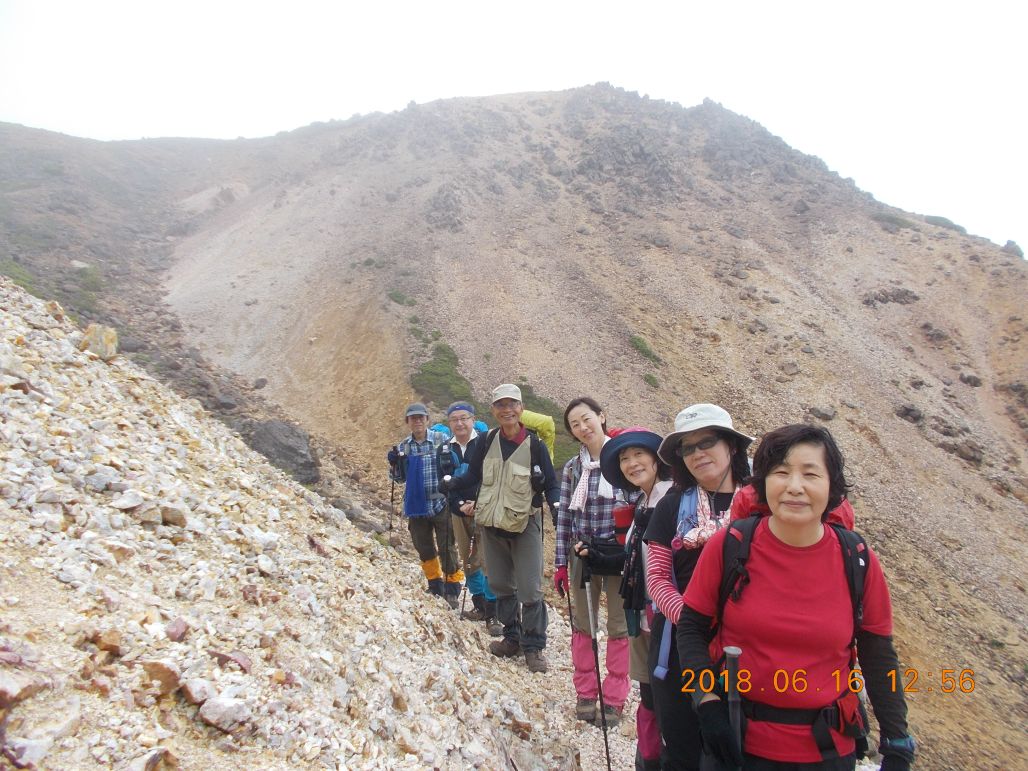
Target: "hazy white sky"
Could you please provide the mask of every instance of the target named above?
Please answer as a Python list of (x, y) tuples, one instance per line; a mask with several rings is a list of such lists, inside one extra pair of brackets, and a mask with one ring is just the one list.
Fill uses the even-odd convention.
[(442, 98), (567, 89), (601, 81), (690, 107), (708, 97), (758, 122), (800, 151), (819, 156), (833, 169), (882, 201), (916, 213), (942, 215), (1002, 245), (1011, 238), (1027, 249), (1028, 87), (1024, 57), (1027, 12), (1014, 0), (813, 2), (600, 2), (361, 2), (294, 0), (0, 0), (0, 120), (105, 140), (164, 136), (255, 137), (360, 113), (394, 110)]

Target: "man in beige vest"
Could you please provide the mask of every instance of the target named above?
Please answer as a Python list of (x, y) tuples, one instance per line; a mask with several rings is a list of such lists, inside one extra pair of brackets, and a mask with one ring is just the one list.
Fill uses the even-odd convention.
[(512, 657), (523, 653), (529, 670), (533, 672), (547, 672), (547, 664), (542, 652), (546, 644), (547, 613), (542, 590), (543, 553), (541, 508), (544, 497), (552, 509), (558, 504), (560, 490), (550, 455), (542, 441), (519, 420), (523, 410), (521, 390), (514, 384), (502, 384), (492, 391), (492, 414), (500, 426), (478, 442), (467, 462), (468, 470), (443, 485), (447, 489), (463, 490), (479, 485), (474, 518), (481, 529), (490, 586), (497, 598), (497, 617), (503, 625), (503, 639), (489, 643), (490, 653), (502, 657)]

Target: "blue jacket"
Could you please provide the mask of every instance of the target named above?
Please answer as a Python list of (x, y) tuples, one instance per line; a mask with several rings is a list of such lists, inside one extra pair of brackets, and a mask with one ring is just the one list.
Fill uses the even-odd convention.
[(404, 496), (404, 514), (409, 517), (430, 516), (443, 511), (446, 505), (446, 499), (439, 491), (438, 483), (440, 478), (437, 449), (447, 441), (445, 435), (439, 432), (428, 430), (425, 441), (417, 442), (410, 434), (398, 445), (405, 457), (402, 462), (405, 466), (396, 477), (396, 481), (406, 481)]
[[(482, 434), (476, 433), (469, 441), (466, 450), (462, 451), (460, 446), (455, 439), (451, 439), (440, 448), (440, 452), (451, 454), (453, 468), (450, 472), (451, 476), (463, 475), (467, 469), (467, 458), (473, 456), (475, 448)], [(459, 506), (461, 501), (473, 501), (477, 499), (479, 484), (460, 490), (451, 490), (448, 494), (449, 507), (452, 514), (462, 516)]]

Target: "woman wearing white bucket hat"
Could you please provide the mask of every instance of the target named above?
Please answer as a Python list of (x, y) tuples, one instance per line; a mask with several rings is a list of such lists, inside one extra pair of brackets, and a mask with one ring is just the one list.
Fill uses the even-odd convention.
[(729, 524), (732, 499), (750, 473), (745, 450), (754, 439), (736, 429), (728, 412), (714, 404), (697, 404), (685, 408), (676, 417), (675, 430), (664, 438), (658, 449), (658, 457), (670, 466), (675, 486), (657, 505), (644, 537), (648, 547), (646, 574), (648, 592), (657, 610), (652, 627), (649, 665), (654, 706), (664, 743), (662, 769), (698, 769), (702, 749), (698, 721), (688, 699), (683, 698), (681, 673), (675, 641), (675, 626), (683, 609), (682, 594), (688, 584), (702, 548), (712, 535)]

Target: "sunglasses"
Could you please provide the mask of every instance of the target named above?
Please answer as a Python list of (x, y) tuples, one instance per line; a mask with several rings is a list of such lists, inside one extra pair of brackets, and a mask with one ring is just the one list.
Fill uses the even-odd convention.
[(690, 456), (697, 450), (707, 450), (712, 448), (720, 441), (722, 437), (715, 435), (703, 439), (693, 444), (686, 444), (680, 445), (676, 452), (678, 456), (684, 458)]

